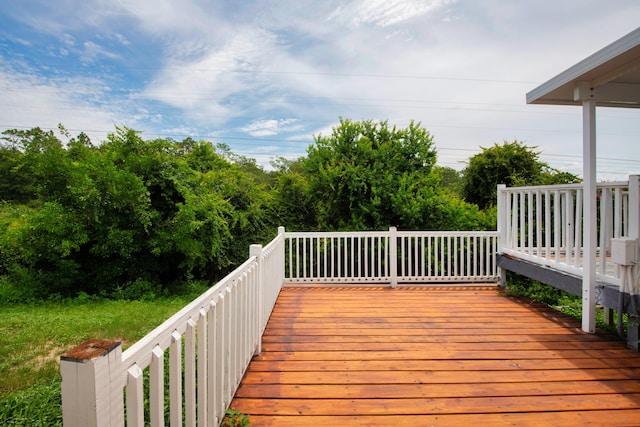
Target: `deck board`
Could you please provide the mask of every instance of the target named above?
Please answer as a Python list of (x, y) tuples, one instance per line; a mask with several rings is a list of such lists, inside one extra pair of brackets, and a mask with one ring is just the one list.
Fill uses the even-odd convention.
[(640, 357), (615, 336), (583, 334), (577, 321), (538, 304), (532, 304), (502, 295), (495, 287), (455, 286), (389, 288), (387, 287), (284, 287), (264, 333), (262, 353), (253, 359), (231, 405), (233, 409), (249, 414), (253, 425), (297, 426), (420, 425), (637, 425), (640, 414)]

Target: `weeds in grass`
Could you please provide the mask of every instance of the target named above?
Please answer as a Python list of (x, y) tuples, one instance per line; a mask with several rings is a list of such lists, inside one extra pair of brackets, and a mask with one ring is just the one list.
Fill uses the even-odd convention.
[(118, 301), (89, 298), (70, 301), (52, 301), (27, 304), (0, 306), (0, 426), (49, 426), (61, 425), (59, 355), (68, 349), (90, 338), (117, 339), (123, 341), (123, 348), (138, 340), (194, 299), (198, 295), (189, 294), (168, 298), (162, 298), (151, 301)]
[(59, 377), (47, 382), (36, 384), (30, 387), (0, 399), (0, 425), (7, 427), (11, 427), (62, 426), (61, 398), (60, 397), (60, 381)]
[(230, 409), (227, 410), (224, 418), (222, 424), (223, 427), (246, 427), (251, 425), (249, 415), (243, 413), (235, 410)]

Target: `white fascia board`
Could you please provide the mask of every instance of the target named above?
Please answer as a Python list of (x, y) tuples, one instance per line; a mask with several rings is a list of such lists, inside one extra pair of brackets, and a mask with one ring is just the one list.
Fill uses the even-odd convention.
[[(606, 63), (611, 62), (613, 67), (616, 68), (628, 61), (633, 61), (634, 58), (623, 59), (624, 53), (640, 45), (640, 28), (637, 29), (586, 58), (526, 94), (526, 99), (528, 104), (536, 103), (541, 104), (559, 104), (578, 105), (582, 104), (573, 100), (573, 83), (586, 80), (591, 81), (599, 76), (595, 75), (586, 79), (586, 75)], [(618, 65), (613, 65), (618, 60), (622, 62)], [(602, 74), (608, 73), (611, 70), (607, 69)], [(551, 96), (552, 92), (556, 92), (555, 96)]]

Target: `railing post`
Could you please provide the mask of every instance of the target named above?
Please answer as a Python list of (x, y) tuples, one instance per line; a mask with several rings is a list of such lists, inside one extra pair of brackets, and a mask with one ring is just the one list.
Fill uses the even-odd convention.
[(389, 266), (390, 284), (392, 288), (396, 288), (398, 283), (397, 272), (397, 265), (398, 261), (397, 254), (397, 227), (389, 227)]
[(286, 273), (285, 268), (286, 270), (286, 260), (285, 262), (286, 254), (286, 236), (285, 234), (286, 230), (284, 226), (280, 226), (278, 229), (278, 236), (281, 240), (280, 245), (281, 243), (281, 252), (279, 255), (278, 273), (279, 287), (281, 289), (285, 282)]
[[(629, 178), (629, 217), (628, 237), (636, 240), (636, 242), (640, 241), (640, 175), (631, 175)], [(631, 348), (637, 351), (640, 349), (640, 317), (636, 313), (629, 314), (627, 332), (627, 345)], [(640, 265), (638, 265), (640, 261), (640, 244), (636, 243), (636, 248), (635, 265), (630, 269), (629, 288), (630, 298), (637, 300), (640, 289), (637, 287), (640, 286)]]
[(61, 355), (60, 368), (62, 379), (61, 389), (62, 401), (63, 423), (64, 427), (85, 427), (120, 426), (124, 424), (123, 388), (113, 376), (121, 371), (122, 357), (121, 343), (117, 341), (92, 339), (85, 342)]
[[(629, 220), (628, 237), (635, 239), (640, 239), (640, 175), (631, 175), (629, 178)], [(637, 253), (636, 260), (640, 259)], [(640, 291), (637, 288), (636, 291)]]
[[(506, 184), (499, 184), (497, 187), (497, 230), (499, 234), (498, 239), (498, 250), (496, 256), (502, 252), (503, 244), (505, 244), (507, 240), (506, 232), (507, 226), (507, 215), (505, 195), (504, 190), (506, 190)], [(499, 280), (498, 285), (503, 288), (506, 286), (506, 269), (499, 267)]]
[(263, 249), (261, 245), (254, 244), (250, 246), (250, 257), (256, 256), (257, 268), (257, 303), (258, 307), (256, 319), (257, 324), (255, 329), (257, 334), (254, 338), (256, 345), (254, 352), (254, 356), (260, 354), (261, 350), (261, 342), (262, 326), (264, 310), (264, 293), (265, 291), (263, 269), (262, 254)]

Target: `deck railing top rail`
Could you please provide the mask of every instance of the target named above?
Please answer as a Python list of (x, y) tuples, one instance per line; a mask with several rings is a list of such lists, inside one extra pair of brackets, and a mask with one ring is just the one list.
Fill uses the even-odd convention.
[[(262, 334), (284, 280), (284, 229), (266, 248), (254, 244), (248, 259), (223, 279), (128, 349), (123, 353), (119, 342), (102, 342), (90, 341), (64, 354), (61, 359), (63, 420), (65, 426), (103, 426), (124, 425), (125, 415), (128, 426), (164, 425), (166, 415), (171, 425), (205, 425), (211, 426), (220, 424), (252, 356), (260, 351)], [(165, 391), (165, 382), (170, 386)], [(144, 388), (147, 381), (148, 393)]]
[[(581, 183), (576, 183), (572, 184), (558, 184), (534, 186), (522, 186), (514, 187), (500, 186), (503, 192), (513, 193), (520, 192), (529, 192), (533, 191), (538, 192), (571, 190), (582, 189), (584, 185)], [(629, 184), (629, 181), (611, 181), (609, 182), (600, 182), (596, 184), (597, 188), (628, 188)]]
[(494, 282), (499, 278), (495, 258), (499, 234), (495, 231), (400, 231), (393, 227), (386, 231), (350, 232), (286, 232), (285, 277), (289, 283), (390, 283), (392, 287), (399, 283), (434, 282)]

